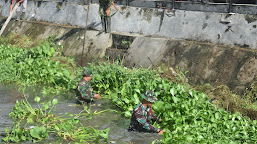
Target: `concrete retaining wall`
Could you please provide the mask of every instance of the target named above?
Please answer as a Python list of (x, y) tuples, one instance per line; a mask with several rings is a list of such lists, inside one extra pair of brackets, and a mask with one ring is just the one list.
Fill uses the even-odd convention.
[[(154, 8), (143, 8), (119, 6), (119, 12), (112, 11), (111, 26), (111, 31), (127, 34), (131, 33), (145, 35), (149, 35), (155, 37), (163, 37), (173, 39), (179, 39), (203, 41), (228, 45), (236, 45), (248, 48), (257, 49), (257, 15), (232, 14), (190, 11), (176, 10), (166, 10)], [(49, 2), (29, 1), (27, 11), (26, 20), (30, 20), (43, 21), (76, 26), (85, 27), (86, 21), (86, 17), (88, 10), (88, 5), (80, 5), (71, 3), (53, 2)], [(91, 4), (89, 12), (89, 20), (88, 22), (89, 26), (97, 30), (102, 30), (100, 15), (98, 14), (99, 4)], [(8, 16), (9, 12), (9, 3), (4, 1), (0, 1), (1, 15)]]

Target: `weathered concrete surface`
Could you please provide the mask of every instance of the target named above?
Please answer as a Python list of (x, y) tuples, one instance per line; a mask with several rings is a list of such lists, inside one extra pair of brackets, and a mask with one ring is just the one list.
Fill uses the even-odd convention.
[[(84, 52), (83, 57), (85, 64), (89, 62), (96, 61), (104, 57), (106, 52), (106, 49), (110, 47), (111, 47), (112, 43), (111, 39), (111, 35), (109, 33), (105, 34), (106, 33), (100, 33), (97, 31), (87, 31), (86, 36), (85, 48), (83, 54)], [(82, 51), (84, 38), (84, 30), (80, 31), (74, 30), (78, 32), (76, 32), (72, 34), (70, 30), (68, 35), (62, 38), (61, 39), (61, 43), (65, 46), (63, 51), (64, 53), (64, 55), (75, 57), (77, 62), (80, 61), (82, 55)]]
[(137, 37), (134, 41), (131, 46), (128, 50), (127, 54), (124, 60), (124, 64), (129, 67), (150, 67), (165, 64), (168, 68), (169, 66), (173, 67), (178, 66), (182, 68), (186, 71), (189, 71), (188, 76), (190, 82), (194, 84), (202, 84), (209, 83), (213, 85), (219, 85), (223, 84), (228, 86), (234, 91), (240, 93), (254, 81), (257, 81), (257, 51), (255, 50), (244, 49), (236, 47), (227, 47), (220, 45), (214, 45), (209, 43), (197, 42), (193, 41), (173, 40), (155, 38), (145, 37)]
[(229, 45), (236, 45), (253, 49), (257, 49), (257, 16), (255, 15), (230, 14), (198, 12), (175, 10), (177, 11), (167, 10), (150, 9), (144, 8), (126, 7), (122, 7), (120, 11), (122, 13), (118, 13), (112, 17), (112, 25), (111, 30), (124, 33), (137, 33), (145, 35), (164, 37), (172, 39), (180, 39), (200, 41), (205, 41), (222, 44)]
[[(76, 27), (56, 25), (56, 24), (45, 23), (27, 22), (17, 22), (12, 20), (7, 27), (3, 34), (3, 35), (7, 35), (11, 33), (18, 34), (23, 34), (30, 37), (34, 39), (34, 41), (39, 41), (48, 37), (49, 36), (56, 36), (56, 43), (63, 44), (63, 55), (68, 56), (74, 57), (77, 63), (80, 64), (81, 62), (81, 58), (83, 46), (84, 36), (84, 30), (86, 29)], [(111, 46), (112, 42), (111, 39), (111, 35), (108, 33), (101, 33), (97, 31), (88, 30), (86, 34), (86, 39), (83, 58), (84, 64), (91, 62), (104, 57), (107, 48)], [(3, 23), (4, 18), (0, 16), (0, 28)]]
[[(68, 25), (85, 27), (86, 25), (86, 18), (88, 11), (88, 5), (82, 5), (71, 3), (55, 2), (47, 1), (49, 2), (43, 1), (44, 2), (36, 1), (28, 1), (27, 8), (27, 10), (25, 20), (42, 21), (55, 23), (60, 24), (64, 24)], [(98, 12), (99, 8), (99, 4), (91, 4), (89, 10), (88, 25), (95, 28), (99, 30), (102, 29), (101, 23), (101, 19)], [(0, 3), (0, 12), (2, 16), (9, 16), (9, 5), (10, 5), (9, 1), (5, 3), (5, 1), (1, 0)]]
[[(150, 35), (154, 37), (163, 37), (171, 39), (193, 40), (198, 41), (204, 41), (233, 46), (239, 46), (253, 49), (257, 49), (257, 15), (233, 14), (221, 13), (175, 10), (166, 10), (154, 8), (144, 8), (132, 7), (118, 6), (120, 12), (115, 12), (114, 8), (112, 7), (111, 31), (126, 34), (132, 33), (144, 35)], [(63, 24), (75, 26), (85, 27), (86, 23), (86, 16), (88, 12), (88, 6), (70, 3), (52, 2), (28, 1), (28, 7), (27, 14), (25, 19), (28, 20), (43, 21)], [(98, 30), (102, 29), (100, 17), (98, 13), (99, 8), (99, 4), (90, 4), (89, 19), (88, 23), (90, 27)], [(5, 1), (0, 1), (1, 15), (8, 16), (9, 12), (9, 3)]]
[(164, 57), (166, 50), (166, 45), (168, 41), (168, 40), (161, 38), (157, 38), (141, 37), (137, 37), (133, 42), (131, 46), (128, 50), (127, 55), (124, 60), (124, 65), (128, 66), (129, 67), (149, 67), (153, 65), (154, 64), (159, 64), (163, 57)]

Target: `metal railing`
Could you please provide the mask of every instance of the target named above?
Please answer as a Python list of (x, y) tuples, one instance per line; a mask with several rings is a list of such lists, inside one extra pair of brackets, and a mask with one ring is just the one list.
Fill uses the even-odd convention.
[[(145, 2), (155, 2), (156, 4), (155, 8), (156, 7), (162, 7), (168, 9), (180, 9), (179, 6), (184, 5), (198, 5), (201, 7), (206, 7), (210, 6), (215, 7), (213, 6), (222, 7), (226, 9), (222, 12), (233, 13), (238, 13), (236, 12), (241, 10), (240, 9), (239, 7), (252, 7), (250, 6), (254, 7), (248, 10), (251, 11), (255, 11), (249, 14), (257, 14), (257, 0), (216, 0), (143, 0)], [(141, 0), (137, 0), (129, 1), (131, 0), (126, 0), (126, 6), (135, 6), (129, 4), (132, 3), (136, 1), (141, 1)], [(247, 11), (247, 8), (244, 8), (243, 12)], [(185, 10), (189, 10), (191, 9), (182, 9)], [(166, 7), (165, 7), (166, 5), (170, 5)], [(199, 7), (199, 11), (201, 11)], [(189, 8), (189, 6), (187, 7)], [(214, 7), (213, 9), (215, 9)], [(198, 11), (197, 9), (196, 11)], [(213, 12), (215, 12), (214, 10)]]
[[(257, 0), (115, 0), (118, 4), (119, 5), (130, 6), (141, 7), (152, 8), (156, 8), (160, 7), (173, 10), (177, 9), (180, 10), (185, 10), (200, 11), (211, 12), (232, 13), (241, 13), (240, 11), (242, 11), (242, 13), (250, 14), (257, 14)], [(56, 2), (75, 3), (82, 4), (95, 3), (99, 3), (99, 0), (27, 0), (30, 1), (48, 2), (51, 1)], [(252, 11), (254, 12), (247, 12), (247, 10)], [(241, 8), (245, 10), (240, 10)], [(208, 8), (208, 7), (212, 7), (213, 8)], [(137, 4), (140, 3), (141, 1), (141, 4)]]

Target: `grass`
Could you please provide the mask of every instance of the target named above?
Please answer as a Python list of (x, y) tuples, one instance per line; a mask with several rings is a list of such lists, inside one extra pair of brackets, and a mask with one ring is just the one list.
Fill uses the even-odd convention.
[(178, 67), (174, 68), (165, 66), (166, 65), (161, 65), (154, 68), (159, 72), (159, 73), (162, 77), (167, 78), (171, 81), (179, 83), (184, 85), (189, 89), (194, 89), (198, 91), (201, 91), (207, 95), (210, 99), (217, 98), (213, 102), (216, 107), (225, 109), (225, 110), (233, 113), (238, 112), (242, 114), (243, 116), (247, 116), (251, 119), (253, 120), (257, 119), (257, 83), (256, 81), (252, 83), (250, 87), (246, 89), (243, 95), (238, 95), (231, 91), (228, 86), (225, 85), (213, 86), (211, 84), (207, 84), (195, 86), (189, 84), (187, 77), (186, 78), (187, 71), (183, 71), (183, 69)]

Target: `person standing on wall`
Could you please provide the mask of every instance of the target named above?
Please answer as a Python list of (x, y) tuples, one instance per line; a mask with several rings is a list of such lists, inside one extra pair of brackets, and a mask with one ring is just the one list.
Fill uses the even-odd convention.
[(99, 13), (101, 17), (101, 21), (103, 30), (106, 32), (110, 32), (110, 28), (111, 24), (110, 15), (111, 11), (110, 9), (112, 5), (114, 6), (117, 11), (118, 11), (118, 9), (114, 3), (113, 0), (99, 0), (100, 5), (99, 9)]
[[(17, 20), (19, 20), (23, 19), (23, 18), (25, 15), (27, 4), (27, 0), (16, 0), (16, 2), (19, 6), (17, 10)], [(11, 3), (10, 8), (10, 15), (11, 13), (13, 8), (14, 2), (14, 0), (10, 0)]]

